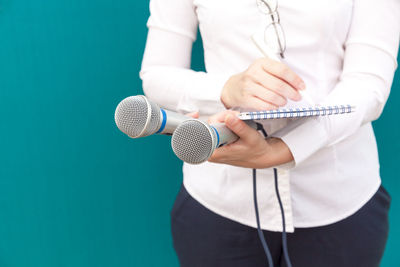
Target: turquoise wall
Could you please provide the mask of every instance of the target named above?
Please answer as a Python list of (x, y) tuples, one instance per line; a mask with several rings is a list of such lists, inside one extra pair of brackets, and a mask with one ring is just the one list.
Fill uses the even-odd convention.
[[(74, 0), (65, 1), (27, 0), (0, 0), (0, 244), (0, 267), (108, 266), (178, 266), (172, 247), (169, 226), (169, 212), (181, 181), (181, 165), (170, 149), (169, 138), (160, 135), (132, 141), (117, 130), (113, 120), (114, 110), (119, 101), (127, 96), (141, 93), (141, 83), (138, 76), (147, 30), (145, 26), (148, 15), (148, 1)], [(375, 125), (381, 156), (383, 182), (394, 197), (391, 215), (391, 234), (383, 266), (395, 266), (400, 245), (400, 186), (396, 171), (400, 157), (400, 126), (397, 117), (400, 100), (400, 83), (398, 75), (391, 97), (383, 116)], [(200, 42), (195, 44), (193, 65), (197, 69), (203, 68)]]

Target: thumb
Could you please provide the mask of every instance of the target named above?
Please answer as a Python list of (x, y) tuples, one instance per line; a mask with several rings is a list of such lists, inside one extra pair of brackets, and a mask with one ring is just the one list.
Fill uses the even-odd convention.
[(225, 125), (232, 131), (242, 139), (246, 139), (251, 138), (254, 134), (255, 130), (248, 126), (245, 122), (241, 120), (236, 116), (229, 114), (225, 119)]

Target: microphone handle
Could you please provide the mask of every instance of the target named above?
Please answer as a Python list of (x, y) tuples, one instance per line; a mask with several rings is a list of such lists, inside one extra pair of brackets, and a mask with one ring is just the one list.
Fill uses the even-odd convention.
[(191, 117), (186, 116), (179, 113), (167, 110), (160, 108), (161, 116), (160, 127), (157, 133), (162, 134), (168, 135), (172, 135), (176, 128), (184, 121), (188, 119), (191, 119)]
[[(227, 127), (226, 127), (224, 123), (216, 123), (218, 124), (214, 124), (210, 125), (210, 126), (214, 133), (217, 141), (216, 144), (216, 148), (220, 147), (224, 145), (232, 143), (239, 139), (239, 137)], [(257, 124), (253, 121), (248, 120), (250, 121), (245, 121), (246, 124), (254, 129), (257, 129)]]

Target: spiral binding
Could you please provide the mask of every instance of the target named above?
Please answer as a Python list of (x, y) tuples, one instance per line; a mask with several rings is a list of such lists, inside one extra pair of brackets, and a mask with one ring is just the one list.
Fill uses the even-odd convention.
[(333, 106), (325, 106), (315, 107), (301, 108), (279, 109), (266, 111), (248, 112), (239, 113), (238, 117), (242, 120), (259, 120), (270, 119), (291, 118), (295, 118), (315, 116), (325, 116), (342, 114), (351, 113), (355, 111), (355, 107), (350, 105), (337, 105)]

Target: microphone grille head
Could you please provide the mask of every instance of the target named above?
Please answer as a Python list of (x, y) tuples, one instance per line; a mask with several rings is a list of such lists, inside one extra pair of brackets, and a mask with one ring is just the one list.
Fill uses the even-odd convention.
[(141, 136), (142, 137), (151, 135), (157, 132), (161, 125), (161, 113), (160, 108), (158, 105), (151, 101), (147, 100), (148, 104), (149, 103), (151, 111), (150, 118)]
[(215, 148), (215, 137), (210, 127), (205, 123), (201, 121), (197, 120), (186, 120), (177, 127), (172, 136), (171, 140), (172, 148), (177, 157), (183, 161), (192, 164), (198, 164), (206, 161), (210, 157), (213, 152)]
[(147, 98), (143, 96), (132, 96), (126, 98), (119, 103), (116, 109), (115, 114), (115, 121), (119, 129), (124, 133), (133, 138), (135, 138), (149, 135), (155, 132), (160, 121), (160, 111), (159, 107), (155, 104), (147, 100)]

